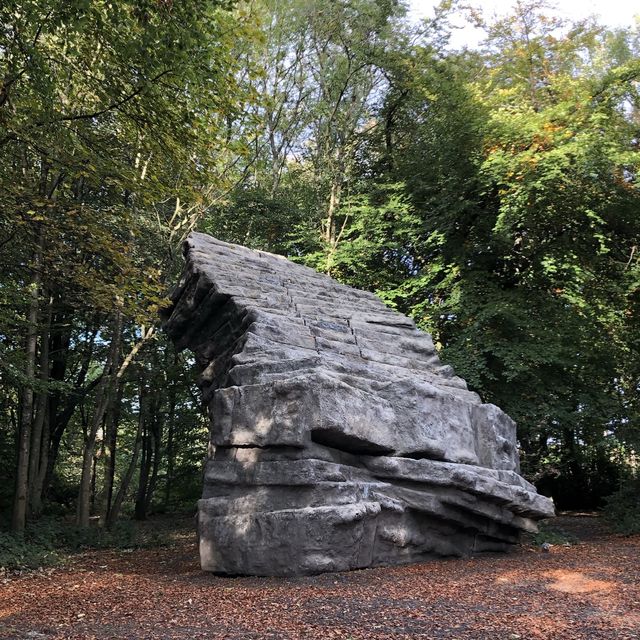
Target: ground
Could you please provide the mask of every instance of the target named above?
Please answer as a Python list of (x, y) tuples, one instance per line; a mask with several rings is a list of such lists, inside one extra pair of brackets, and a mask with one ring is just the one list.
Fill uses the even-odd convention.
[(520, 546), (510, 554), (435, 561), (400, 567), (374, 569), (293, 579), (267, 578), (225, 578), (203, 573), (198, 568), (196, 546), (190, 535), (178, 535), (174, 543), (164, 548), (127, 551), (92, 551), (75, 557), (63, 567), (18, 575), (7, 575), (0, 580), (0, 638), (5, 639), (230, 639), (407, 639), (412, 638), (461, 640), (640, 640), (640, 536), (625, 537), (609, 533), (595, 516), (575, 515), (558, 518), (553, 525), (576, 539), (572, 545), (554, 544), (547, 553), (532, 543)]

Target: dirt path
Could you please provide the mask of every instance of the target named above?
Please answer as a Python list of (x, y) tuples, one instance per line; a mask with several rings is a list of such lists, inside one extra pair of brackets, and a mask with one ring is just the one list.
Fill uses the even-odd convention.
[(0, 639), (205, 639), (355, 639), (540, 640), (640, 640), (640, 538), (608, 535), (597, 520), (576, 517), (559, 521), (559, 525), (583, 541), (568, 547), (554, 545), (548, 554), (533, 547), (522, 547), (509, 555), (437, 561), (422, 564), (295, 579), (222, 578), (199, 572), (194, 543), (185, 541), (171, 548), (125, 552), (94, 552), (76, 558), (69, 566), (44, 573), (27, 575), (0, 581)]

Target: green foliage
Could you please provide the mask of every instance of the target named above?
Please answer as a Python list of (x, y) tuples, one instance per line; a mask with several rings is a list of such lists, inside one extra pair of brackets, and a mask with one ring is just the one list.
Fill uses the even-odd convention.
[(22, 535), (0, 532), (0, 570), (9, 570), (32, 569), (54, 565), (64, 560), (65, 555), (89, 549), (126, 549), (156, 547), (170, 543), (172, 532), (162, 528), (143, 527), (132, 521), (120, 521), (111, 529), (95, 526), (88, 528), (75, 527), (64, 520), (49, 517), (40, 519), (37, 523), (31, 523)]
[[(299, 0), (143, 2), (9, 0), (0, 7), (0, 503), (11, 502), (23, 390), (34, 391), (33, 417), (44, 398), (50, 467), (47, 471), (45, 512), (67, 514), (74, 508), (83, 455), (92, 445), (89, 431), (114, 338), (119, 345), (118, 362), (133, 354), (115, 387), (95, 442), (94, 511), (103, 513), (109, 500), (109, 438), (115, 434), (114, 491), (129, 477), (123, 511), (178, 510), (197, 498), (207, 436), (189, 357), (175, 354), (163, 336), (148, 333), (180, 268), (179, 241), (195, 227), (222, 239), (283, 254), (376, 294), (432, 333), (440, 354), (485, 400), (498, 404), (517, 420), (524, 472), (561, 506), (597, 507), (616, 487), (640, 445), (640, 255), (638, 122), (640, 37), (636, 29), (607, 30), (592, 23), (562, 24), (537, 0), (519, 3), (512, 14), (486, 26), (487, 42), (476, 52), (446, 49), (456, 3), (442, 3), (434, 20), (415, 30), (404, 20), (402, 2), (359, 0), (331, 3)], [(2, 538), (6, 555), (25, 558), (30, 545), (45, 558), (49, 547), (31, 529), (26, 539)], [(35, 354), (24, 349), (35, 290), (38, 338)], [(70, 548), (84, 543), (80, 535), (59, 532)], [(114, 317), (125, 318), (116, 336)], [(48, 363), (38, 361), (48, 345)]]
[(50, 541), (40, 542), (35, 542), (29, 539), (7, 532), (0, 532), (0, 570), (10, 570), (33, 569), (55, 565), (59, 562), (60, 557), (57, 551), (51, 546)]
[[(88, 427), (97, 410), (101, 380), (108, 375), (107, 356), (114, 341), (122, 346), (119, 362), (131, 351), (165, 304), (168, 284), (176, 278), (178, 245), (212, 201), (228, 188), (231, 180), (223, 171), (242, 154), (242, 144), (226, 139), (226, 123), (235, 116), (242, 93), (237, 82), (238, 61), (231, 52), (237, 37), (252, 41), (253, 28), (247, 16), (225, 0), (198, 2), (103, 2), (86, 0), (63, 3), (13, 0), (0, 6), (0, 347), (0, 445), (3, 486), (13, 487), (21, 396), (26, 388), (34, 390), (34, 408), (45, 397), (46, 455), (31, 451), (43, 460), (45, 494), (64, 511), (72, 506), (84, 451), (91, 445)], [(145, 424), (145, 446), (155, 437), (150, 434), (177, 407), (176, 450), (196, 431), (197, 455), (189, 445), (187, 457), (172, 451), (175, 475), (198, 468), (205, 446), (199, 408), (185, 384), (170, 410), (168, 398), (151, 403), (158, 414)], [(140, 386), (133, 381), (146, 370), (133, 359), (127, 377), (121, 378), (123, 414), (116, 483), (122, 480), (134, 449)], [(38, 336), (36, 354), (26, 355), (24, 341), (34, 289)], [(26, 375), (28, 360), (38, 359), (47, 344), (50, 361), (36, 364), (37, 379)], [(103, 454), (97, 467), (96, 507), (102, 507)], [(155, 347), (135, 357), (150, 363), (165, 344), (154, 340)], [(122, 336), (113, 335), (114, 316), (124, 316)], [(0, 494), (2, 510), (10, 503), (8, 492)], [(157, 467), (154, 488), (162, 483)], [(98, 445), (104, 455), (104, 430)]]
[[(633, 70), (589, 66), (588, 59), (605, 60), (607, 43), (599, 29), (559, 32), (559, 26), (541, 16), (533, 3), (492, 28), (486, 56), (449, 54), (443, 57), (427, 47), (411, 59), (418, 70), (409, 80), (400, 75), (406, 98), (395, 114), (397, 133), (386, 172), (405, 183), (410, 207), (396, 208), (401, 219), (385, 232), (389, 248), (405, 237), (403, 261), (414, 271), (382, 295), (431, 331), (442, 354), (485, 400), (498, 404), (517, 420), (528, 474), (542, 480), (540, 472), (553, 448), (560, 452), (550, 490), (561, 504), (574, 500), (572, 486), (586, 486), (585, 504), (595, 505), (615, 486), (620, 461), (607, 441), (619, 442), (638, 430), (638, 359), (631, 346), (637, 339), (637, 276), (640, 265), (634, 251), (640, 231), (636, 214), (640, 201), (637, 183), (638, 158), (629, 106), (638, 102)], [(363, 236), (376, 227), (376, 218), (370, 217)]]
[[(307, 148), (297, 146), (299, 158), (280, 163), (263, 155), (253, 180), (266, 186), (241, 188), (222, 217), (234, 240), (255, 246), (281, 252), (352, 285), (377, 292), (388, 304), (413, 316), (419, 326), (431, 332), (442, 355), (484, 400), (498, 404), (517, 420), (524, 472), (554, 497), (561, 507), (597, 507), (618, 483), (620, 473), (640, 443), (638, 294), (640, 279), (639, 255), (637, 114), (640, 108), (637, 30), (608, 31), (592, 23), (569, 24), (547, 14), (544, 2), (521, 2), (510, 15), (488, 25), (484, 50), (476, 52), (446, 50), (448, 14), (456, 8), (444, 6), (413, 47), (401, 27), (389, 38), (384, 55), (375, 46), (368, 52), (387, 82), (380, 103), (366, 102), (373, 126), (361, 126), (349, 144), (331, 137), (349, 117), (349, 108), (331, 97), (342, 67), (323, 77), (323, 99), (303, 105), (296, 101), (303, 93), (277, 94), (282, 108), (301, 108), (296, 135), (306, 135)], [(312, 125), (316, 107), (336, 105), (336, 120)], [(291, 119), (281, 126), (268, 116), (267, 127), (279, 141), (290, 131)], [(311, 27), (327, 33), (327, 44), (335, 33), (318, 17)], [(290, 27), (297, 34), (306, 33), (305, 21), (293, 20)], [(328, 54), (343, 62), (341, 49), (328, 44)], [(278, 9), (296, 15), (300, 7), (282, 3)], [(270, 188), (270, 169), (278, 171), (277, 189)], [(353, 2), (347, 10), (364, 11), (367, 3)], [(313, 155), (327, 143), (330, 155)], [(353, 60), (363, 52), (353, 41)]]
[(411, 250), (412, 232), (420, 221), (405, 195), (403, 184), (373, 184), (370, 191), (348, 197), (341, 208), (342, 230), (335, 250), (327, 256), (324, 251), (306, 254), (306, 262), (318, 268), (325, 266), (332, 276), (360, 288), (378, 292), (383, 296), (390, 290), (398, 286), (410, 277), (415, 268), (412, 262)]
[[(302, 234), (309, 225), (310, 212), (318, 202), (311, 186), (305, 183), (290, 185), (290, 181), (285, 181), (274, 195), (266, 189), (257, 186), (237, 188), (231, 195), (228, 204), (214, 207), (200, 226), (201, 230), (225, 241), (282, 254), (291, 253), (296, 255), (296, 236)], [(300, 250), (308, 250), (308, 245), (303, 241), (300, 245)]]
[(569, 545), (574, 544), (578, 541), (576, 538), (553, 523), (553, 521), (544, 521), (538, 525), (538, 532), (532, 535), (530, 539), (531, 543), (537, 546), (539, 546), (545, 543), (552, 545)]
[(174, 3), (31, 2), (19, 0), (2, 4), (0, 19), (5, 38), (0, 65), (3, 138), (0, 143), (3, 226), (12, 232), (15, 242), (4, 249), (20, 244), (22, 255), (29, 256), (41, 226), (45, 226), (47, 283), (50, 288), (64, 290), (69, 304), (109, 310), (116, 305), (137, 318), (156, 312), (164, 293), (163, 275), (172, 237), (185, 221), (166, 201), (178, 197), (194, 206), (203, 196), (200, 176), (222, 158), (220, 127), (234, 108), (230, 29), (240, 26), (225, 9), (228, 3), (219, 1)]
[(636, 474), (623, 479), (618, 490), (606, 499), (606, 505), (603, 511), (605, 517), (617, 532), (630, 535), (640, 533), (640, 475)]

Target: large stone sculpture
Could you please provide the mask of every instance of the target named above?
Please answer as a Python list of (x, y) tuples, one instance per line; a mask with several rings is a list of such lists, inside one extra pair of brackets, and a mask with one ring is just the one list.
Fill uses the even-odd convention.
[(202, 234), (192, 234), (185, 244), (186, 269), (166, 314), (165, 328), (178, 347), (192, 350), (202, 371), (199, 382), (211, 418), (210, 455), (205, 467), (203, 495), (197, 506), (201, 564), (204, 570), (233, 574), (293, 575), (403, 563), (438, 556), (502, 550), (517, 541), (519, 532), (535, 530), (534, 520), (554, 514), (552, 503), (520, 476), (514, 422), (496, 406), (483, 403), (450, 368), (441, 364), (429, 335), (416, 329), (412, 320), (387, 308), (375, 295), (343, 286), (332, 279), (275, 255), (227, 244)]

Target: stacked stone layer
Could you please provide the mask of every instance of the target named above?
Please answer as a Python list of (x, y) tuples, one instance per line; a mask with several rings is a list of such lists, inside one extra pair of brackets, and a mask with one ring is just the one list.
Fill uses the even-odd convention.
[(401, 563), (437, 556), (501, 550), (516, 542), (520, 531), (535, 531), (535, 520), (553, 515), (553, 504), (520, 476), (513, 421), (496, 406), (484, 403), (437, 356), (430, 336), (416, 329), (411, 319), (387, 308), (375, 295), (349, 288), (321, 274), (275, 255), (227, 244), (202, 234), (192, 234), (185, 244), (186, 268), (165, 320), (165, 328), (178, 347), (192, 350), (201, 369), (199, 383), (211, 420), (211, 444), (198, 511), (201, 563), (204, 570), (233, 574), (292, 575)]

